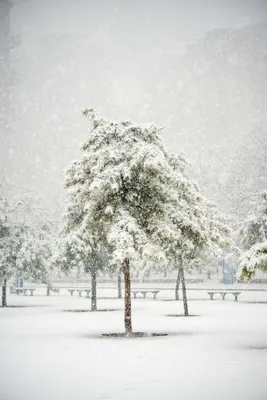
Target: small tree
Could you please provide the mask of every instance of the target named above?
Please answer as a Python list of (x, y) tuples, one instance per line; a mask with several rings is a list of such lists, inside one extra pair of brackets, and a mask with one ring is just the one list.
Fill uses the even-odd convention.
[(53, 262), (53, 257), (56, 251), (57, 241), (55, 236), (52, 231), (52, 227), (48, 222), (40, 223), (31, 226), (17, 255), (17, 266), (23, 273), (23, 275), (30, 279), (46, 284), (47, 288), (47, 295), (49, 295), (52, 287), (52, 277), (55, 272), (55, 266)]
[(10, 206), (6, 199), (0, 197), (0, 280), (2, 283), (2, 306), (5, 307), (7, 306), (7, 283), (10, 278), (18, 274), (17, 259), (17, 255), (24, 241), (27, 230), (25, 224), (16, 223), (12, 222), (9, 217)]
[(206, 273), (207, 275), (207, 279), (211, 279), (211, 274), (215, 272), (218, 272), (219, 256), (221, 256), (221, 254), (214, 254), (211, 249), (207, 249), (199, 252), (194, 259), (190, 260), (187, 266), (187, 269), (196, 270), (201, 274)]
[(65, 272), (69, 272), (73, 268), (77, 268), (81, 271), (82, 270), (86, 273), (90, 273), (91, 277), (91, 311), (97, 311), (97, 275), (99, 270), (103, 268), (103, 255), (97, 252), (96, 248), (93, 244), (92, 237), (85, 232), (81, 230), (70, 232), (60, 241), (59, 254), (57, 257), (57, 263)]

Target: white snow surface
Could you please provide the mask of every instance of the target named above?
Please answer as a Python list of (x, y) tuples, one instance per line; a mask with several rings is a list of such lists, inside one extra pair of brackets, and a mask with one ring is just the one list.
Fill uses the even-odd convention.
[[(134, 400), (219, 399), (265, 400), (267, 396), (266, 366), (267, 360), (267, 292), (243, 292), (235, 303), (232, 296), (228, 295), (225, 301), (219, 300), (210, 301), (205, 291), (189, 291), (189, 310), (196, 317), (171, 317), (166, 315), (182, 314), (182, 301), (163, 301), (173, 298), (172, 292), (160, 292), (158, 300), (144, 299), (133, 300), (133, 326), (135, 331), (154, 332), (166, 332), (170, 335), (166, 337), (125, 338), (104, 338), (100, 334), (111, 332), (123, 332), (123, 300), (108, 298), (97, 301), (99, 309), (114, 309), (109, 312), (65, 312), (64, 310), (86, 310), (90, 308), (90, 300), (76, 296), (71, 297), (64, 289), (60, 295), (45, 297), (39, 289), (35, 296), (8, 296), (9, 305), (18, 306), (0, 310), (0, 400), (108, 400)], [(112, 294), (106, 290), (101, 293), (108, 297)]]

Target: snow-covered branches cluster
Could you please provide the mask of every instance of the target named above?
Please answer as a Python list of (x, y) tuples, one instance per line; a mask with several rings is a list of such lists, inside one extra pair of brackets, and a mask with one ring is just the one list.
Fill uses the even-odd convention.
[(267, 240), (267, 191), (265, 191), (260, 194), (260, 198), (255, 208), (251, 211), (240, 230), (239, 234), (241, 247), (245, 250), (247, 250), (257, 243), (261, 243)]
[(243, 278), (247, 278), (249, 279), (254, 276), (257, 269), (264, 271), (262, 272), (267, 272), (267, 241), (266, 241), (262, 243), (258, 243), (254, 245), (246, 252), (241, 256), (240, 260), (240, 264), (241, 268), (239, 272), (240, 276)]
[(267, 272), (267, 192), (265, 191), (260, 194), (260, 198), (254, 210), (251, 211), (244, 223), (239, 232), (239, 241), (241, 248), (246, 251), (240, 256), (240, 262), (239, 277), (251, 279), (255, 274), (257, 269)]

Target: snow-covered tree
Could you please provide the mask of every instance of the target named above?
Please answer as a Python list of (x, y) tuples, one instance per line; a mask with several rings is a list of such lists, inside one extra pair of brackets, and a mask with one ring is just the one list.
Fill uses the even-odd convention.
[(214, 254), (210, 249), (206, 249), (199, 252), (199, 253), (194, 259), (190, 260), (186, 267), (187, 270), (196, 270), (201, 274), (206, 273), (207, 277), (207, 279), (211, 279), (211, 274), (217, 272), (218, 272), (219, 256), (221, 256), (221, 254)]
[(240, 261), (239, 275), (242, 279), (246, 278), (251, 279), (255, 274), (257, 269), (263, 270), (265, 273), (267, 270), (266, 256), (267, 252), (267, 191), (263, 191), (260, 195), (256, 206), (250, 213), (239, 231), (239, 243), (241, 247), (245, 252), (240, 254), (239, 262)]
[(254, 245), (240, 257), (240, 265), (239, 274), (242, 279), (250, 279), (255, 276), (256, 270), (260, 270), (266, 273), (267, 271), (267, 241), (261, 243), (257, 243)]
[(161, 250), (159, 236), (155, 233), (165, 227), (166, 206), (173, 195), (172, 184), (172, 170), (169, 164), (168, 154), (161, 142), (159, 134), (160, 129), (152, 125), (141, 125), (133, 124), (128, 121), (116, 122), (110, 122), (101, 118), (92, 110), (87, 109), (84, 113), (92, 120), (93, 128), (89, 138), (83, 146), (83, 156), (81, 160), (73, 162), (67, 171), (66, 186), (71, 188), (70, 203), (67, 215), (70, 228), (82, 235), (91, 234), (98, 251), (104, 248), (109, 255), (109, 267), (119, 271), (123, 267), (125, 287), (125, 329), (127, 334), (132, 331), (131, 308), (131, 286), (130, 269), (137, 265), (136, 261), (144, 259), (156, 259), (164, 258), (164, 254)]
[(9, 279), (13, 276), (18, 275), (17, 258), (18, 253), (25, 239), (25, 236), (27, 232), (27, 228), (24, 224), (12, 222), (9, 217), (10, 205), (5, 198), (0, 198), (0, 280), (2, 283), (2, 306), (5, 307), (7, 306), (7, 283)]
[(97, 249), (104, 249), (109, 256), (109, 267), (119, 270), (123, 268), (125, 287), (125, 329), (127, 334), (132, 331), (131, 312), (131, 282), (130, 271), (137, 265), (146, 265), (142, 261), (146, 260), (166, 262), (166, 255), (172, 251), (179, 260), (185, 307), (187, 307), (183, 269), (184, 258), (189, 256), (197, 249), (219, 241), (220, 237), (218, 224), (215, 223), (209, 208), (200, 195), (196, 185), (190, 183), (184, 174), (185, 163), (183, 157), (171, 155), (165, 150), (160, 137), (160, 128), (153, 125), (137, 125), (128, 121), (111, 122), (99, 117), (92, 109), (86, 109), (84, 113), (94, 124), (89, 138), (82, 147), (83, 155), (81, 160), (73, 162), (67, 171), (66, 185), (70, 188), (70, 204), (67, 215), (68, 229), (76, 232), (81, 236), (90, 234)]
[[(185, 315), (189, 314), (188, 309), (184, 271), (184, 266), (191, 260), (197, 257), (201, 250), (208, 249), (212, 252), (219, 252), (220, 247), (225, 244), (225, 238), (228, 233), (228, 229), (216, 212), (215, 208), (200, 194), (198, 186), (190, 181), (185, 174), (185, 160), (180, 156), (170, 155), (169, 160), (173, 172), (172, 177), (172, 187), (175, 194), (172, 200), (168, 205), (168, 222), (165, 223), (169, 228), (170, 235), (165, 237), (163, 241), (168, 259), (176, 265), (178, 270), (175, 291), (175, 298), (178, 299), (179, 280), (181, 281)], [(160, 231), (158, 235), (163, 235)]]
[(263, 191), (260, 195), (256, 206), (250, 213), (246, 219), (239, 232), (239, 241), (241, 246), (244, 250), (248, 250), (254, 245), (258, 243), (262, 243), (267, 240), (267, 191)]
[(30, 227), (23, 243), (17, 255), (17, 259), (16, 264), (20, 271), (22, 271), (23, 275), (29, 279), (43, 283), (47, 285), (47, 295), (49, 295), (53, 284), (51, 283), (52, 277), (55, 272), (55, 263), (52, 261), (57, 247), (57, 241), (51, 225), (47, 222), (45, 223), (39, 223)]
[(65, 231), (65, 235), (60, 241), (58, 254), (56, 258), (56, 262), (64, 272), (69, 272), (73, 268), (78, 268), (79, 271), (83, 271), (86, 273), (90, 273), (91, 277), (91, 311), (97, 311), (97, 273), (104, 268), (104, 257), (100, 250), (99, 252), (93, 242), (93, 239), (89, 233), (78, 230), (76, 231)]

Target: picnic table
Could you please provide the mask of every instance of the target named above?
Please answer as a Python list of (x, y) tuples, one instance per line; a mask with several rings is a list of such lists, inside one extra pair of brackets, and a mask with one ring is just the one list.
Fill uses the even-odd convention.
[(216, 294), (220, 294), (222, 298), (222, 300), (226, 300), (225, 299), (226, 294), (230, 294), (234, 295), (235, 299), (235, 301), (238, 301), (238, 297), (241, 293), (241, 292), (225, 291), (214, 291), (212, 292), (206, 292), (210, 295), (210, 299), (213, 300), (214, 300), (214, 295)]

